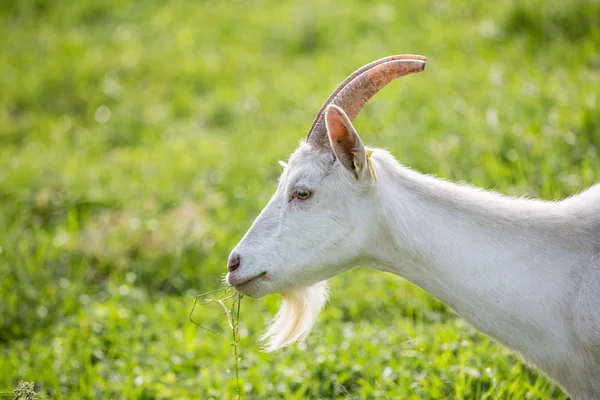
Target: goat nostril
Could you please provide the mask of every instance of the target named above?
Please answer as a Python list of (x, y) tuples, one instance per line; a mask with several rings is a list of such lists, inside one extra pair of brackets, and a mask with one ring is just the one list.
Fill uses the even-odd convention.
[(240, 265), (240, 256), (236, 254), (234, 255), (232, 255), (229, 257), (227, 267), (229, 272), (232, 272), (236, 270)]

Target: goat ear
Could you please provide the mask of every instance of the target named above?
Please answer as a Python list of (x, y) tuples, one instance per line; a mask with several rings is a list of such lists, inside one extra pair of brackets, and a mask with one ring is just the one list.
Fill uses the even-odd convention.
[(359, 136), (345, 112), (340, 108), (334, 105), (328, 105), (325, 115), (327, 130), (331, 147), (335, 155), (345, 167), (353, 173), (357, 179), (361, 176), (366, 163), (366, 154), (364, 146)]

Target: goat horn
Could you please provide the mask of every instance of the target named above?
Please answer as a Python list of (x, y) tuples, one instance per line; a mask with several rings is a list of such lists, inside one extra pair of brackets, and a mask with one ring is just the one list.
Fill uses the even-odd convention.
[(364, 66), (350, 75), (338, 86), (319, 110), (308, 133), (307, 140), (321, 147), (329, 147), (329, 141), (327, 137), (326, 127), (323, 115), (326, 108), (329, 104), (334, 104), (344, 109), (350, 120), (354, 119), (360, 112), (363, 107), (376, 93), (394, 79), (406, 75), (423, 71), (427, 57), (416, 55), (397, 55), (380, 59)]

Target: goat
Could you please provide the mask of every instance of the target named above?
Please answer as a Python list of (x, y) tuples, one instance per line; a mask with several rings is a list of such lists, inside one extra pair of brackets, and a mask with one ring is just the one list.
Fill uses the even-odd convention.
[(328, 297), (325, 281), (358, 265), (363, 265), (402, 276), (440, 299), (476, 328), (512, 350), (558, 384), (576, 399), (600, 399), (600, 184), (560, 202), (513, 198), (421, 174), (399, 164), (386, 150), (366, 148), (351, 122), (370, 98), (394, 78), (424, 70), (426, 57), (411, 55), (386, 57), (359, 69), (338, 86), (318, 112), (307, 137), (289, 158), (273, 196), (229, 257), (226, 281), (240, 292), (256, 298), (273, 293), (282, 293), (283, 304), (265, 336), (268, 352), (306, 338)]

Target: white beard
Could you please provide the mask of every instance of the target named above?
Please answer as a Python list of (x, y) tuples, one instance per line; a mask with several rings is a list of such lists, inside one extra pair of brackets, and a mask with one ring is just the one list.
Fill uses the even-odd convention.
[(283, 301), (279, 310), (261, 339), (266, 342), (265, 351), (272, 352), (296, 342), (300, 342), (304, 341), (314, 325), (318, 316), (328, 300), (329, 294), (325, 280), (312, 286), (293, 290), (288, 292), (282, 293)]

